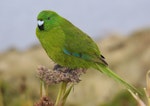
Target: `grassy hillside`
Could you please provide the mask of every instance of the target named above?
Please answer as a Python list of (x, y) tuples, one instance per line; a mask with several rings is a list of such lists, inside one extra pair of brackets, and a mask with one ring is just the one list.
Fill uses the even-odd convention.
[[(41, 46), (36, 45), (27, 50), (23, 52), (19, 51), (15, 49), (11, 49), (4, 53), (0, 53), (0, 106), (32, 106), (34, 102), (40, 98), (39, 93), (39, 85), (40, 81), (36, 76), (36, 70), (39, 65), (43, 65), (47, 67), (52, 68), (54, 64), (48, 57), (45, 52)], [(98, 46), (99, 44), (103, 55), (105, 56), (107, 61), (109, 65), (113, 70), (127, 81), (139, 88), (143, 88), (145, 85), (145, 75), (149, 68), (150, 70), (150, 29), (146, 29), (138, 31), (133, 33), (127, 37), (123, 37), (119, 35), (115, 35), (104, 38), (97, 42)], [(120, 90), (124, 90), (122, 86), (106, 76), (94, 70), (89, 69), (86, 74), (82, 76), (82, 80), (79, 84), (75, 85), (74, 89), (70, 94), (67, 102), (68, 106), (102, 106), (105, 102), (112, 101), (115, 96)], [(55, 86), (51, 86), (49, 92), (50, 93), (52, 100), (56, 95), (57, 90)], [(104, 105), (107, 106), (109, 105)]]

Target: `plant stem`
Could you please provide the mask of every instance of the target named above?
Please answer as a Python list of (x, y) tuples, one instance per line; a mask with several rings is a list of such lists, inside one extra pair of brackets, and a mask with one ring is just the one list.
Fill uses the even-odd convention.
[(75, 84), (71, 84), (69, 88), (68, 88), (63, 96), (61, 105), (64, 106), (66, 102), (67, 98), (70, 93), (70, 92), (72, 89), (74, 85)]
[(45, 90), (46, 96), (48, 96), (48, 85), (46, 85)]
[(41, 79), (40, 84), (40, 97), (42, 97), (42, 83), (43, 83)]
[(150, 98), (146, 98), (148, 99), (148, 106), (150, 106)]
[(41, 79), (40, 84), (40, 95), (41, 97), (46, 96), (45, 88), (44, 83)]
[(0, 88), (0, 106), (4, 106), (3, 101), (3, 96)]
[(55, 106), (59, 106), (62, 101), (61, 100), (62, 98), (65, 93), (67, 86), (67, 82), (62, 82), (61, 86), (59, 90), (55, 104)]

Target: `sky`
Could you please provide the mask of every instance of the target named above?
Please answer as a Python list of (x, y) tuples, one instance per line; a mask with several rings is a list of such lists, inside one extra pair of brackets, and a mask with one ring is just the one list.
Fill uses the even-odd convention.
[(146, 27), (150, 27), (150, 0), (1, 0), (0, 3), (0, 45), (0, 52), (1, 52), (10, 48), (13, 47), (23, 50), (31, 46), (32, 45), (39, 43), (38, 39), (36, 37), (35, 33), (35, 29), (37, 25), (37, 20), (36, 18), (39, 12), (43, 10), (52, 10), (56, 12), (67, 19), (86, 33), (93, 38), (97, 37), (101, 37), (105, 35), (105, 33), (113, 32), (117, 32), (122, 34), (123, 35), (127, 35), (133, 31), (142, 28)]

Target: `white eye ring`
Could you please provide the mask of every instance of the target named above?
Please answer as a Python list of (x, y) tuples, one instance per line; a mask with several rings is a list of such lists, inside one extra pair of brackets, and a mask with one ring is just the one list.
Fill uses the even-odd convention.
[(44, 23), (44, 21), (38, 20), (38, 26), (42, 26)]

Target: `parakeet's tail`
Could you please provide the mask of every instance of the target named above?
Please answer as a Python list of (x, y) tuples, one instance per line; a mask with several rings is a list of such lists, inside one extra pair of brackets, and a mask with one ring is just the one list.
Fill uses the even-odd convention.
[(112, 78), (126, 87), (126, 88), (131, 90), (132, 92), (137, 93), (142, 95), (143, 94), (134, 87), (128, 83), (126, 82), (122, 79), (110, 69), (109, 68), (109, 67), (102, 64), (97, 64), (97, 69), (101, 72), (107, 75)]

